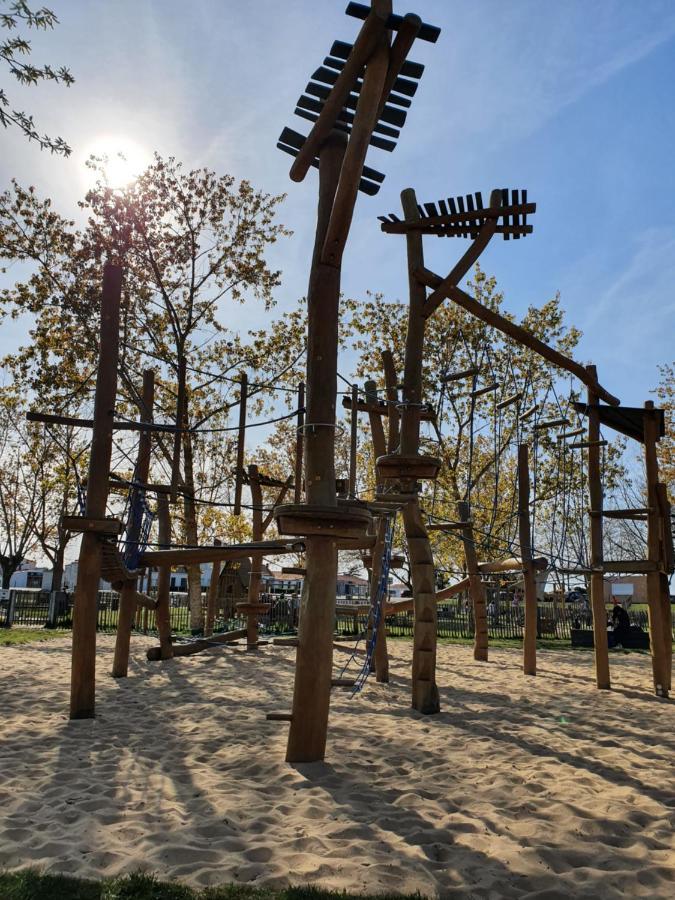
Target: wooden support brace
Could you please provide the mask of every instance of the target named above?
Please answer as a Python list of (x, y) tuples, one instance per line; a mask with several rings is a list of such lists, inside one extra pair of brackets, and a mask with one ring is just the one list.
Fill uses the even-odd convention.
[[(583, 366), (541, 341), (525, 329), (483, 305), (457, 286), (448, 285), (443, 288), (443, 293), (468, 312), (537, 353), (555, 365), (575, 375), (582, 383), (595, 390), (598, 396), (611, 406), (619, 406), (619, 400), (602, 387), (596, 380), (594, 383)], [(445, 280), (421, 266), (414, 272), (422, 284), (438, 289), (445, 284)]]

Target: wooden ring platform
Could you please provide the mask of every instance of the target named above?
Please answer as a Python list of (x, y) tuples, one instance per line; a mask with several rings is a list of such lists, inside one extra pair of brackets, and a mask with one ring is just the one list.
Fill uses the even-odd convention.
[(330, 537), (340, 540), (361, 539), (372, 523), (372, 517), (366, 506), (347, 502), (334, 506), (299, 504), (288, 504), (277, 506), (274, 511), (274, 515), (279, 533), (297, 536), (318, 535)]
[(395, 453), (384, 456), (377, 457), (376, 466), (378, 476), (383, 479), (410, 480), (435, 480), (442, 464), (442, 460), (436, 457), (415, 455), (403, 455)]
[(271, 604), (265, 603), (249, 603), (245, 601), (236, 603), (235, 607), (238, 613), (239, 612), (246, 615), (265, 615), (271, 608)]

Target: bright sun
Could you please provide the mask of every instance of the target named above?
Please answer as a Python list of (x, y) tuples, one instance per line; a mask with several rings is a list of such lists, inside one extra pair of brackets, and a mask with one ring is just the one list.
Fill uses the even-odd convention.
[[(134, 180), (147, 167), (151, 160), (151, 154), (143, 147), (130, 139), (116, 136), (102, 136), (88, 146), (84, 155), (84, 161), (88, 160), (90, 156), (107, 157), (104, 167), (107, 182), (111, 188), (122, 188)], [(92, 186), (96, 180), (96, 174), (90, 168), (84, 168), (84, 177), (88, 187)]]

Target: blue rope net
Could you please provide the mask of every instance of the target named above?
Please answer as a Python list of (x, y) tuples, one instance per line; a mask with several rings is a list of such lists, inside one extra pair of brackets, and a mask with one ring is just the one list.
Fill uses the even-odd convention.
[[(128, 492), (123, 516), (127, 523), (125, 532), (120, 541), (120, 549), (123, 555), (125, 565), (130, 571), (137, 568), (142, 554), (147, 548), (151, 530), (156, 515), (148, 505), (144, 489), (134, 486)], [(131, 535), (138, 535), (137, 539), (132, 539)]]
[(372, 629), (370, 637), (366, 643), (366, 654), (365, 659), (351, 692), (352, 698), (361, 691), (371, 671), (372, 661), (375, 650), (379, 628), (383, 617), (383, 605), (387, 595), (393, 542), (395, 517), (391, 516), (387, 518), (387, 523), (382, 558), (381, 571), (375, 601), (372, 610)]

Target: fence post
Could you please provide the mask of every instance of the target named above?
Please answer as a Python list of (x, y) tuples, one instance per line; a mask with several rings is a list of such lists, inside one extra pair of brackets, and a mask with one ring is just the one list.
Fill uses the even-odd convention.
[(9, 588), (9, 604), (6, 625), (7, 628), (11, 628), (14, 620), (16, 608), (16, 604), (17, 590)]
[(49, 602), (47, 615), (47, 619), (45, 624), (45, 628), (55, 628), (56, 626), (58, 600), (56, 591), (51, 591), (49, 595)]

